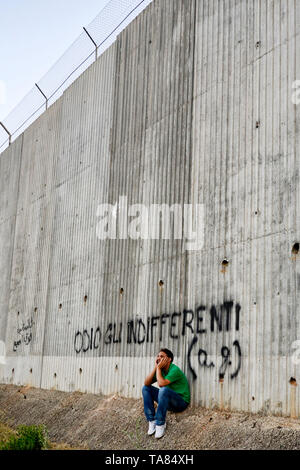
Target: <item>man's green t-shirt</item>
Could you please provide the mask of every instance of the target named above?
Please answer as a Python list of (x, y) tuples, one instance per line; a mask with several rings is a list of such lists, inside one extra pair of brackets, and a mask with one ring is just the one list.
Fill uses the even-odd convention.
[[(170, 381), (171, 383), (165, 386), (176, 392), (183, 397), (184, 402), (190, 403), (190, 391), (188, 382), (186, 377), (179, 367), (172, 363), (171, 362), (168, 371), (166, 375), (162, 369), (162, 374), (163, 378)], [(155, 373), (152, 384), (157, 381), (156, 375)]]

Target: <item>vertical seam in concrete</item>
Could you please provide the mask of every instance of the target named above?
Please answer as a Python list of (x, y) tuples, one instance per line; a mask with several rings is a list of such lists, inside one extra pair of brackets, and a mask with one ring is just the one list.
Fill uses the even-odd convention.
[[(188, 186), (189, 190), (188, 194), (188, 198), (189, 204), (192, 199), (193, 188), (191, 187), (192, 171), (192, 164), (194, 156), (193, 151), (193, 132), (194, 116), (193, 107), (194, 99), (195, 77), (195, 65), (196, 43), (196, 33), (197, 11), (197, 0), (194, 0), (193, 5), (193, 22), (192, 37), (192, 41), (190, 41), (192, 49), (191, 84), (190, 96), (191, 96), (189, 113), (190, 117), (191, 128), (185, 127), (189, 134), (186, 138), (186, 144), (189, 138), (189, 154), (188, 158), (189, 162), (188, 179)], [(184, 343), (183, 369), (187, 371), (187, 351), (188, 345), (186, 337), (184, 337)], [(189, 281), (189, 269), (187, 271), (185, 268), (184, 287), (184, 300), (188, 291)], [(185, 251), (182, 258), (182, 265), (189, 268), (189, 265), (190, 260), (189, 253)], [(187, 117), (186, 122), (189, 123), (188, 115)], [(183, 236), (183, 248), (185, 242)]]
[[(40, 388), (42, 388), (43, 369), (44, 359), (45, 339), (47, 328), (47, 318), (49, 299), (49, 291), (50, 289), (49, 284), (51, 264), (51, 256), (53, 244), (54, 227), (55, 211), (56, 205), (54, 199), (54, 203), (53, 212), (54, 210), (52, 221), (52, 229), (51, 236), (49, 242), (49, 257), (48, 270), (47, 287), (45, 305), (44, 326), (43, 331), (42, 350), (41, 355), (40, 378)], [(59, 119), (61, 124), (63, 116), (63, 110), (64, 98), (65, 94), (63, 94), (61, 98), (61, 106)], [(59, 126), (57, 126), (59, 137), (57, 147), (55, 146), (53, 151), (60, 146), (61, 138), (61, 130), (62, 128), (60, 124)], [(56, 169), (55, 165), (53, 165), (52, 172), (52, 178)], [(58, 154), (54, 153), (53, 158), (54, 160)], [(53, 185), (54, 192), (56, 189)], [(54, 177), (53, 180), (54, 182)]]
[[(21, 137), (21, 145), (19, 167), (19, 173), (17, 190), (17, 194), (15, 212), (15, 219), (13, 233), (13, 243), (11, 255), (10, 270), (9, 278), (10, 280), (10, 291), (8, 299), (8, 311), (9, 309), (10, 302), (11, 284), (12, 270), (14, 257), (16, 238), (16, 229), (18, 210), (19, 197), (20, 187), (20, 182), (22, 165), (23, 145), (24, 138), (24, 134), (22, 134)], [(5, 344), (6, 342), (7, 331), (8, 321), (8, 312), (7, 310), (6, 320), (5, 327), (4, 325), (5, 331)]]

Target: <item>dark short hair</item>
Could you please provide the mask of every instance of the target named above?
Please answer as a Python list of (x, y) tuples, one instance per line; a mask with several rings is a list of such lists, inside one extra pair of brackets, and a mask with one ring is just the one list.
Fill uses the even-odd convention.
[(174, 355), (173, 354), (170, 350), (166, 348), (162, 348), (161, 350), (160, 348), (160, 351), (165, 353), (167, 356), (167, 357), (171, 358), (171, 362), (173, 362)]

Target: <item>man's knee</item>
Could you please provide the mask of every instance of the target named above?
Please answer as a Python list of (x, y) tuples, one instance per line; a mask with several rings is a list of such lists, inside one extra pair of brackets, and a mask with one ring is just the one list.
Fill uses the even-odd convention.
[(163, 387), (159, 389), (159, 393), (158, 395), (159, 399), (168, 397), (170, 395), (170, 391), (167, 387)]
[(146, 386), (145, 384), (142, 388), (142, 394), (144, 395), (150, 393), (151, 389), (151, 386)]

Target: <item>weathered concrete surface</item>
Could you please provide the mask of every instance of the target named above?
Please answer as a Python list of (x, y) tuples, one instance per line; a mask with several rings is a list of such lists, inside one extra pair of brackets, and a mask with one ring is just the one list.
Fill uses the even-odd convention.
[(223, 412), (195, 407), (191, 408), (180, 414), (169, 413), (167, 417), (167, 433), (160, 441), (146, 435), (148, 426), (143, 414), (142, 400), (126, 399), (116, 395), (105, 397), (99, 395), (30, 389), (0, 385), (0, 396), (1, 422), (8, 423), (14, 427), (20, 424), (46, 424), (50, 439), (57, 443), (61, 442), (78, 448), (93, 449), (153, 450), (168, 449), (300, 449), (300, 424), (299, 420), (232, 412)]
[[(233, 410), (289, 415), (293, 408), (300, 417), (300, 388), (290, 385), (290, 378), (299, 378), (299, 366), (293, 360), (293, 341), (300, 339), (300, 254), (292, 253), (292, 245), (300, 240), (300, 181), (299, 160), (300, 138), (300, 106), (292, 103), (293, 83), (300, 78), (300, 2), (273, 0), (155, 0), (122, 33), (114, 44), (0, 157), (0, 339), (6, 340), (7, 364), (0, 367), (0, 382), (10, 384), (27, 384), (41, 388), (108, 394), (117, 393), (130, 398), (139, 398), (144, 377), (153, 366), (153, 357), (162, 345), (174, 351), (176, 363), (186, 372), (191, 386), (193, 403), (206, 407), (225, 406)], [(187, 252), (183, 240), (98, 240), (97, 235), (97, 206), (102, 203), (116, 204), (121, 196), (127, 196), (129, 204), (204, 204), (204, 248)], [(140, 327), (135, 338), (130, 333), (130, 322)]]

